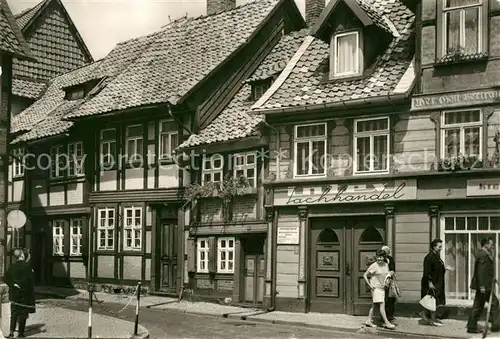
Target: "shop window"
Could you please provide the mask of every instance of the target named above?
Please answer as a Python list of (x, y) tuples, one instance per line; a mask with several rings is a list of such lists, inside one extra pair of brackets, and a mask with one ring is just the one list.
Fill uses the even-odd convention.
[(256, 161), (257, 155), (256, 157), (256, 152), (248, 152), (246, 153), (236, 154), (233, 156), (234, 162), (234, 177), (237, 178), (242, 177), (246, 178), (250, 187), (256, 187), (256, 178), (257, 180), (256, 172), (256, 168), (257, 164)]
[(202, 183), (210, 183), (208, 182), (216, 183), (220, 183), (223, 178), (223, 170), (224, 160), (221, 155), (213, 155), (203, 159), (202, 174)]
[(22, 177), (24, 174), (25, 165), (24, 160), (24, 149), (20, 148), (17, 148), (13, 150), (13, 159), (12, 161), (13, 177)]
[(172, 121), (159, 121), (159, 159), (164, 160), (171, 160), (174, 152), (178, 145), (178, 137), (177, 124)]
[(53, 238), (53, 255), (64, 255), (64, 229), (65, 221), (60, 220), (56, 220), (52, 222)]
[(487, 28), (487, 23), (482, 22), (483, 17), (482, 12), (484, 8), (483, 0), (443, 0), (443, 28), (442, 32), (443, 50), (443, 55), (454, 55), (458, 54), (469, 55), (485, 52), (486, 47), (484, 41), (482, 41), (482, 30)]
[(295, 126), (294, 141), (294, 150), (295, 160), (294, 173), (296, 177), (313, 176), (323, 176), (326, 174), (326, 170), (325, 166), (326, 160), (325, 158), (327, 150), (327, 126), (325, 122), (320, 124), (301, 125)]
[(383, 244), (383, 239), (379, 231), (373, 227), (368, 227), (368, 228), (364, 230), (360, 237), (360, 243), (369, 243), (373, 244), (374, 243), (379, 244)]
[(317, 243), (339, 243), (339, 240), (337, 235), (335, 231), (331, 229), (324, 229), (320, 234), (318, 237)]
[(217, 259), (217, 273), (234, 273), (234, 248), (235, 242), (234, 238), (218, 238), (217, 254), (218, 252)]
[(74, 256), (78, 256), (82, 255), (83, 248), (82, 244), (83, 238), (83, 218), (71, 218), (70, 221), (70, 255)]
[(115, 222), (115, 210), (112, 208), (103, 208), (98, 210), (98, 214), (97, 237), (97, 250), (114, 250)]
[[(475, 292), (470, 290), (469, 285), (474, 273), (474, 266), (476, 255), (481, 247), (480, 244), (481, 239), (491, 237), (495, 243), (495, 248), (494, 253), (498, 257), (494, 260), (497, 266), (495, 273), (497, 279), (499, 278), (500, 260), (499, 262), (500, 221), (500, 214), (496, 215), (466, 215), (444, 216), (441, 220), (442, 238), (444, 242), (442, 256), (445, 264), (454, 267), (454, 271), (448, 272), (445, 282), (445, 290), (447, 298), (457, 300), (473, 300)], [(499, 291), (497, 286), (496, 294)]]
[(362, 37), (360, 31), (350, 31), (352, 32), (347, 32), (335, 34), (332, 36), (331, 49), (331, 78), (355, 76), (362, 74), (363, 55), (362, 50)]
[(442, 158), (452, 158), (460, 156), (464, 156), (481, 158), (482, 146), (482, 119), (480, 110), (469, 110), (465, 111), (453, 111), (443, 112), (442, 117), (442, 126), (441, 130), (442, 136)]
[(129, 207), (124, 209), (125, 218), (124, 231), (124, 242), (123, 246), (124, 250), (142, 250), (142, 207)]
[(116, 148), (116, 129), (104, 129), (106, 130), (101, 130), (100, 135), (100, 151), (101, 157), (100, 161), (101, 161), (100, 165), (105, 168), (111, 168), (115, 164)]
[(389, 119), (388, 117), (373, 119), (359, 119), (354, 121), (354, 148), (356, 151), (354, 158), (354, 174), (373, 173), (387, 173), (389, 169), (390, 137), (390, 132)]
[(209, 265), (208, 267), (209, 259), (209, 239), (207, 238), (199, 238), (197, 241), (197, 272), (200, 273), (208, 273), (209, 271)]

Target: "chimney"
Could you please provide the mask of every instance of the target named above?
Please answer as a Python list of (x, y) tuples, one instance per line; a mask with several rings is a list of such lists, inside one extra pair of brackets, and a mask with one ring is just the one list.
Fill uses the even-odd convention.
[(309, 27), (312, 27), (315, 23), (325, 7), (325, 0), (306, 0), (305, 3), (305, 10), (306, 22)]
[(236, 7), (236, 0), (207, 0), (207, 15), (210, 15), (233, 9)]

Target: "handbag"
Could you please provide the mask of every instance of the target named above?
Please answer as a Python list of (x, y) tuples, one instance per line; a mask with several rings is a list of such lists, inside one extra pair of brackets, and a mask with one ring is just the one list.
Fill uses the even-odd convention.
[(397, 299), (401, 297), (401, 293), (398, 285), (395, 279), (391, 282), (391, 283), (388, 290), (388, 297), (391, 298)]
[(419, 303), (426, 309), (432, 312), (436, 311), (436, 300), (434, 296), (429, 294), (428, 294), (422, 298)]

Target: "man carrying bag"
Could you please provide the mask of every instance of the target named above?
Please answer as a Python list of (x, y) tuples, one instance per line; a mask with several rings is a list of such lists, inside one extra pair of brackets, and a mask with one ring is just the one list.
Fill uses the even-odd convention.
[[(485, 302), (490, 301), (488, 309), (492, 308), (490, 313), (492, 325), (491, 331), (496, 332), (500, 331), (499, 306), (499, 302), (494, 293), (494, 271), (495, 273), (494, 263), (492, 257), (492, 251), (494, 247), (493, 238), (481, 239), (481, 247), (476, 256), (474, 270), (474, 275), (472, 279), (470, 288), (475, 290), (476, 292), (472, 309), (467, 325), (467, 333), (481, 333), (482, 331), (477, 327), (477, 323), (484, 308)], [(485, 332), (487, 329), (488, 323), (485, 323)]]

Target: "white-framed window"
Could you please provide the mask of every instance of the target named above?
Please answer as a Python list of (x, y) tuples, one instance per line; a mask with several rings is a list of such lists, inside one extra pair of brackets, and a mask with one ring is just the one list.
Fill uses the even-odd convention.
[(326, 175), (325, 161), (325, 157), (327, 153), (327, 123), (321, 123), (319, 124), (315, 124), (299, 125), (295, 126), (294, 137), (294, 155), (295, 159), (294, 172), (294, 176), (322, 176)]
[(112, 165), (116, 163), (115, 159), (116, 153), (116, 129), (105, 129), (100, 131), (100, 151), (101, 157), (100, 162), (101, 166), (107, 166)]
[(257, 160), (256, 162), (257, 156), (256, 152), (247, 152), (233, 155), (234, 163), (234, 177), (236, 178), (241, 177), (245, 177), (248, 181), (250, 187), (256, 187), (257, 177)]
[(217, 273), (234, 273), (234, 257), (235, 239), (230, 237), (228, 238), (218, 238), (217, 255)]
[(480, 159), (482, 152), (482, 135), (483, 131), (482, 124), (482, 117), (481, 110), (477, 109), (472, 110), (450, 111), (443, 112), (441, 118), (441, 130), (442, 158), (451, 158), (461, 156), (474, 156)]
[(354, 148), (356, 152), (354, 159), (354, 173), (367, 173), (378, 172), (385, 173), (389, 171), (390, 157), (390, 125), (388, 117), (379, 118), (359, 119), (354, 121)]
[(159, 122), (159, 159), (166, 160), (171, 160), (174, 151), (178, 145), (178, 137), (177, 124), (173, 121), (166, 120)]
[(142, 250), (142, 207), (125, 207), (124, 210), (125, 217), (124, 232), (124, 242), (123, 246), (124, 250)]
[(68, 176), (76, 176), (84, 174), (83, 151), (83, 146), (82, 142), (74, 142), (72, 143), (68, 143)]
[(202, 171), (202, 183), (209, 183), (207, 182), (219, 183), (223, 180), (223, 170), (224, 160), (223, 156), (217, 154), (209, 157), (205, 157), (203, 160)]
[(97, 242), (97, 250), (114, 250), (115, 225), (115, 212), (114, 208), (102, 208), (98, 209)]
[(65, 221), (61, 220), (55, 220), (52, 222), (53, 238), (53, 255), (64, 255), (64, 231)]
[(332, 77), (341, 77), (345, 76), (358, 75), (362, 73), (362, 52), (361, 35), (359, 31), (352, 31), (348, 32), (338, 33), (332, 36), (332, 42), (331, 51), (332, 55), (331, 60)]
[(197, 243), (197, 272), (200, 273), (208, 273), (209, 271), (209, 249), (210, 251), (209, 244), (209, 239), (207, 238), (198, 238)]
[(83, 218), (70, 218), (70, 255), (74, 256), (78, 256), (82, 255), (83, 249)]
[(140, 125), (135, 125), (127, 126), (126, 131), (127, 153), (128, 161), (132, 161), (140, 159), (143, 153), (143, 126), (139, 124)]
[(25, 165), (24, 160), (25, 162), (24, 155), (24, 149), (22, 148), (15, 148), (13, 151), (13, 159), (12, 166), (13, 172), (13, 177), (21, 177), (24, 175)]
[[(494, 255), (497, 257), (493, 260), (497, 266), (495, 269), (495, 275), (498, 280), (499, 276), (500, 262), (498, 259), (500, 255), (499, 249), (500, 235), (500, 213), (476, 213), (472, 214), (460, 213), (454, 214), (443, 214), (440, 221), (441, 237), (443, 241), (443, 249), (441, 255), (442, 260), (448, 265), (452, 266), (454, 270), (447, 273), (445, 281), (445, 292), (448, 299), (457, 300), (473, 300), (475, 293), (470, 287), (470, 282), (474, 273), (474, 266), (476, 255), (480, 248), (481, 239), (486, 239), (491, 237), (495, 243)], [(500, 292), (497, 283), (496, 288), (496, 293)]]
[(483, 52), (482, 31), (483, 28), (482, 21), (483, 0), (444, 0), (443, 3), (443, 54), (446, 55), (460, 51), (466, 54), (473, 54)]
[(59, 178), (64, 177), (67, 165), (67, 155), (62, 145), (58, 145), (51, 147), (51, 178), (56, 179), (54, 178)]

